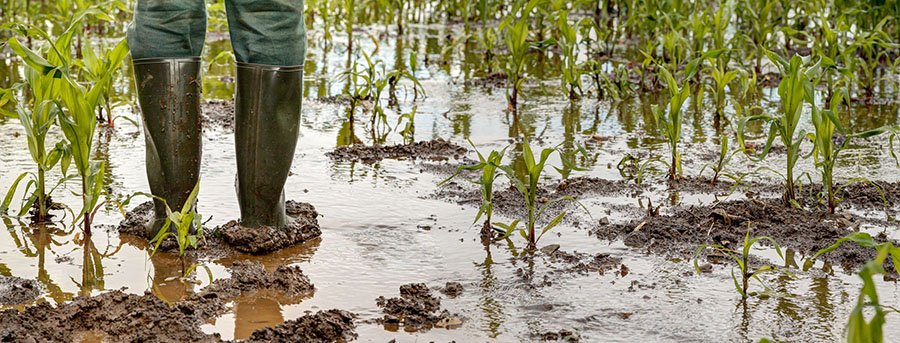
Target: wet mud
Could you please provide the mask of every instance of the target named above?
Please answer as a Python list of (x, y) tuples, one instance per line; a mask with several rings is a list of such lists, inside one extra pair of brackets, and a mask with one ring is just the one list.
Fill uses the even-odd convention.
[(274, 327), (256, 330), (245, 342), (307, 342), (313, 343), (323, 342), (345, 342), (354, 340), (357, 336), (353, 322), (356, 316), (349, 312), (341, 310), (328, 310), (306, 315), (296, 319), (287, 321)]
[[(733, 249), (739, 249), (749, 228), (752, 236), (771, 236), (784, 248), (791, 248), (807, 257), (852, 232), (867, 220), (847, 213), (832, 215), (824, 211), (798, 209), (785, 206), (780, 199), (750, 199), (724, 202), (708, 206), (692, 206), (675, 209), (671, 215), (650, 215), (627, 223), (602, 225), (592, 230), (593, 235), (605, 240), (622, 239), (627, 246), (657, 253), (681, 257), (690, 256), (701, 244), (720, 244)], [(874, 251), (846, 243), (842, 248), (827, 255), (827, 259), (840, 264), (849, 272), (874, 257)]]
[[(229, 253), (233, 250), (253, 254), (264, 254), (302, 243), (321, 236), (321, 232), (318, 222), (318, 212), (311, 204), (292, 201), (286, 201), (285, 208), (288, 215), (292, 220), (287, 227), (281, 229), (273, 227), (245, 228), (234, 220), (208, 231), (204, 238), (199, 241), (197, 250), (191, 253), (200, 256), (219, 256)], [(153, 202), (146, 202), (139, 205), (125, 215), (125, 219), (121, 221), (116, 230), (120, 233), (141, 237), (146, 237), (145, 225), (154, 215)], [(160, 246), (160, 251), (177, 251), (177, 242), (169, 236)]]
[[(101, 334), (109, 340), (116, 342), (222, 342), (218, 334), (205, 334), (200, 327), (207, 321), (227, 311), (227, 304), (242, 294), (260, 291), (272, 291), (291, 299), (298, 300), (312, 296), (315, 288), (299, 268), (283, 266), (269, 273), (259, 263), (237, 262), (230, 267), (232, 278), (217, 280), (201, 291), (183, 300), (169, 304), (148, 292), (142, 295), (127, 294), (120, 291), (113, 291), (90, 297), (76, 297), (70, 302), (54, 307), (45, 302), (27, 308), (21, 312), (13, 309), (0, 312), (0, 341), (35, 342), (68, 342), (76, 335), (87, 333)], [(309, 342), (338, 341), (355, 337), (353, 322), (354, 315), (344, 311), (332, 310), (288, 321), (274, 328), (267, 328), (253, 334), (251, 341), (285, 341), (290, 337), (306, 337)]]
[(532, 335), (531, 337), (541, 341), (558, 342), (580, 342), (581, 340), (580, 336), (576, 332), (566, 329), (562, 329), (558, 331), (550, 331), (542, 333), (537, 333)]
[(35, 300), (41, 294), (41, 290), (37, 282), (12, 276), (6, 276), (0, 275), (0, 305), (17, 305), (29, 303)]
[(217, 129), (234, 130), (234, 110), (235, 112), (234, 102), (230, 100), (214, 100), (207, 100), (201, 104), (201, 124), (203, 128), (207, 130), (212, 129)]
[(423, 141), (407, 144), (401, 144), (389, 146), (376, 145), (372, 146), (356, 145), (339, 147), (332, 151), (325, 154), (332, 159), (339, 161), (372, 163), (380, 161), (384, 159), (407, 160), (413, 160), (417, 159), (437, 161), (442, 161), (452, 159), (460, 159), (466, 154), (467, 149), (448, 141), (441, 139), (436, 139), (429, 141)]
[(431, 290), (423, 283), (404, 284), (400, 288), (400, 296), (392, 298), (379, 297), (376, 301), (377, 306), (383, 309), (384, 316), (376, 321), (387, 326), (401, 326), (407, 331), (426, 330), (435, 327), (457, 327), (462, 324), (461, 319), (446, 310), (441, 310), (440, 298), (433, 295)]

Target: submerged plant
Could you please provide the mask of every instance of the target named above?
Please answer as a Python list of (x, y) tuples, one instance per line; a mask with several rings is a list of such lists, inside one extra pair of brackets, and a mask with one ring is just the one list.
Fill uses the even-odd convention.
[(485, 218), (481, 231), (481, 237), (489, 241), (493, 238), (492, 213), (493, 215), (493, 185), (498, 176), (497, 171), (501, 164), (507, 148), (497, 151), (491, 151), (487, 158), (480, 152), (470, 140), (469, 142), (473, 147), (479, 158), (479, 162), (475, 164), (458, 167), (455, 173), (440, 183), (439, 186), (444, 185), (464, 171), (480, 171), (479, 179), (471, 181), (479, 185), (480, 189), (482, 203), (472, 224), (476, 224), (483, 215)]
[(769, 241), (774, 247), (779, 257), (784, 258), (780, 248), (776, 241), (772, 238), (767, 236), (762, 236), (750, 237), (751, 230), (748, 223), (748, 228), (741, 250), (735, 250), (720, 244), (705, 244), (699, 247), (696, 251), (693, 259), (696, 272), (700, 274), (700, 268), (698, 260), (701, 253), (706, 250), (710, 250), (724, 255), (734, 261), (738, 268), (741, 277), (736, 276), (733, 268), (731, 274), (736, 289), (743, 299), (756, 295), (755, 293), (749, 291), (749, 280), (754, 279), (760, 283), (765, 289), (767, 293), (769, 290), (759, 277), (760, 274), (776, 270), (776, 267), (769, 265), (763, 265), (753, 269), (749, 266), (750, 260), (749, 250), (760, 241)]
[(775, 139), (780, 137), (780, 141), (786, 148), (787, 161), (785, 171), (786, 175), (781, 176), (785, 179), (785, 189), (784, 200), (787, 205), (800, 206), (796, 201), (796, 191), (795, 184), (798, 180), (794, 178), (794, 168), (799, 158), (799, 148), (805, 136), (805, 131), (797, 132), (799, 122), (805, 102), (814, 103), (814, 97), (812, 80), (818, 69), (818, 65), (807, 67), (804, 59), (796, 55), (787, 61), (772, 52), (768, 52), (769, 59), (780, 68), (782, 77), (777, 90), (781, 101), (781, 116), (762, 114), (742, 118), (738, 127), (738, 139), (742, 149), (749, 152), (743, 140), (744, 131), (750, 122), (761, 121), (769, 124), (768, 138), (763, 151), (757, 156), (750, 158), (758, 161), (764, 158), (768, 153)]
[(681, 155), (677, 148), (681, 137), (682, 125), (682, 107), (684, 103), (690, 95), (690, 88), (687, 84), (679, 87), (673, 75), (665, 68), (661, 68), (659, 73), (663, 75), (666, 82), (670, 97), (668, 105), (668, 111), (660, 108), (656, 105), (653, 106), (653, 111), (658, 127), (666, 138), (670, 151), (671, 159), (668, 163), (669, 173), (668, 171), (669, 178), (673, 180), (678, 178), (682, 174), (681, 161)]
[(509, 224), (497, 224), (506, 230), (506, 237), (517, 231), (527, 240), (529, 249), (535, 249), (537, 243), (544, 234), (559, 224), (567, 213), (565, 209), (538, 230), (537, 221), (552, 205), (561, 201), (571, 201), (580, 204), (572, 196), (565, 196), (548, 202), (538, 208), (537, 194), (539, 190), (539, 182), (548, 159), (555, 149), (547, 148), (542, 150), (539, 156), (535, 156), (526, 137), (523, 144), (523, 155), (525, 171), (525, 181), (521, 180), (516, 176), (516, 172), (512, 165), (503, 165), (498, 167), (506, 176), (518, 192), (523, 196), (528, 214), (523, 228), (519, 228), (520, 219), (515, 220)]

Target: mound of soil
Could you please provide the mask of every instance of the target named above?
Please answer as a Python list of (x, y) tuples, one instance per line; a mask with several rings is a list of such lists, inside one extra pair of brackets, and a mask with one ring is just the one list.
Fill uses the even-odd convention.
[(307, 203), (288, 201), (286, 205), (287, 215), (294, 220), (286, 227), (281, 229), (267, 226), (255, 228), (245, 228), (237, 221), (231, 221), (216, 229), (217, 233), (225, 243), (242, 252), (253, 254), (264, 254), (307, 241), (313, 238), (321, 236), (321, 231), (317, 220), (318, 214), (314, 207)]
[[(232, 277), (215, 281), (200, 292), (185, 300), (169, 305), (150, 293), (135, 295), (114, 291), (91, 297), (77, 297), (72, 301), (56, 307), (43, 303), (26, 308), (24, 312), (9, 310), (0, 312), (0, 341), (35, 342), (69, 342), (74, 335), (84, 332), (101, 332), (116, 342), (222, 342), (218, 334), (210, 335), (204, 333), (199, 327), (209, 320), (226, 312), (228, 303), (244, 293), (266, 290), (271, 290), (292, 298), (309, 297), (314, 291), (314, 287), (298, 267), (281, 266), (273, 272), (267, 272), (260, 263), (238, 262), (230, 267)], [(332, 310), (284, 323), (275, 328), (262, 329), (255, 333), (256, 341), (289, 341), (289, 337), (307, 337), (299, 341), (320, 342), (354, 338), (353, 314), (344, 311)]]
[[(596, 273), (603, 275), (607, 272), (613, 270), (627, 270), (627, 266), (623, 268), (621, 263), (622, 259), (604, 253), (600, 253), (593, 255), (577, 252), (570, 253), (557, 249), (548, 254), (544, 253), (548, 256), (548, 262), (557, 265), (561, 265), (561, 268), (557, 268), (554, 272), (569, 273), (573, 273), (585, 275), (591, 273)], [(541, 250), (547, 250), (546, 247)]]
[(9, 309), (0, 313), (0, 341), (33, 342), (69, 342), (74, 334), (87, 331), (96, 331), (103, 332), (121, 342), (221, 342), (219, 335), (206, 335), (199, 327), (204, 323), (195, 314), (184, 312), (182, 307), (170, 307), (153, 295), (140, 296), (113, 291), (92, 297), (77, 297), (69, 302), (54, 308), (47, 302), (26, 308), (24, 312)]
[(447, 160), (451, 158), (455, 159), (459, 159), (466, 154), (467, 149), (443, 139), (436, 139), (436, 140), (416, 142), (414, 143), (389, 146), (384, 146), (378, 145), (372, 146), (356, 145), (339, 147), (332, 151), (325, 154), (334, 160), (354, 162), (372, 163), (387, 159), (407, 160), (408, 159), (421, 159), (439, 161)]
[(448, 296), (448, 297), (453, 298), (458, 296), (462, 294), (464, 290), (464, 288), (461, 283), (457, 282), (447, 282), (444, 287), (445, 288), (439, 289), (441, 293)]
[(440, 299), (432, 295), (431, 290), (423, 283), (404, 284), (400, 288), (400, 297), (392, 298), (386, 298), (382, 296), (376, 299), (376, 304), (383, 309), (384, 317), (379, 322), (383, 324), (402, 325), (408, 331), (413, 331), (421, 329), (428, 329), (435, 326), (449, 326), (445, 324), (459, 321), (458, 317), (451, 315), (447, 310), (441, 311)]
[(201, 124), (203, 128), (220, 128), (228, 130), (232, 130), (234, 126), (234, 102), (230, 100), (209, 100), (201, 104)]
[(0, 305), (15, 305), (28, 303), (34, 301), (40, 294), (40, 287), (34, 280), (28, 280), (12, 276), (4, 276), (0, 275)]
[[(831, 215), (826, 212), (798, 209), (784, 206), (779, 199), (753, 199), (718, 203), (710, 206), (692, 206), (675, 210), (672, 215), (649, 216), (626, 224), (601, 225), (592, 232), (601, 239), (621, 239), (629, 246), (665, 254), (690, 255), (702, 244), (720, 244), (736, 250), (742, 245), (749, 226), (752, 236), (771, 236), (784, 248), (792, 248), (802, 254), (809, 255), (832, 244), (837, 240), (849, 234), (860, 219), (848, 214)], [(846, 243), (842, 248), (828, 254), (826, 258), (838, 262), (848, 270), (854, 269), (874, 256), (874, 251)]]
[(550, 331), (542, 333), (534, 334), (531, 336), (542, 341), (551, 341), (574, 342), (580, 342), (580, 336), (575, 332), (566, 329), (562, 329), (558, 331)]
[(119, 233), (123, 233), (139, 237), (146, 237), (147, 233), (146, 224), (154, 218), (154, 205), (152, 201), (148, 201), (138, 205), (130, 211), (126, 213), (125, 218), (118, 225), (117, 230)]
[(255, 331), (246, 342), (308, 342), (312, 343), (323, 342), (340, 342), (354, 340), (358, 336), (354, 331), (355, 327), (353, 321), (356, 316), (349, 312), (341, 310), (328, 310), (311, 314), (292, 320), (287, 321), (275, 327), (262, 329)]

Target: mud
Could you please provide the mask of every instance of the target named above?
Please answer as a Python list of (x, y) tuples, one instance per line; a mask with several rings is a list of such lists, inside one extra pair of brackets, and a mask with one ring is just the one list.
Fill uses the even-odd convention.
[[(733, 249), (739, 248), (749, 227), (753, 236), (763, 235), (773, 237), (783, 249), (790, 248), (807, 256), (834, 243), (838, 239), (847, 235), (865, 219), (848, 214), (831, 215), (822, 211), (797, 209), (784, 206), (780, 199), (751, 199), (724, 202), (709, 206), (693, 206), (675, 209), (671, 215), (649, 216), (623, 224), (600, 225), (591, 232), (599, 238), (607, 240), (621, 239), (629, 246), (649, 251), (681, 257), (690, 256), (701, 244), (720, 244)], [(873, 250), (847, 244), (842, 248), (827, 255), (828, 260), (837, 262), (850, 272), (874, 256)]]
[(556, 250), (551, 253), (545, 253), (548, 261), (552, 268), (550, 273), (557, 274), (562, 273), (569, 274), (574, 273), (584, 275), (593, 273), (603, 275), (611, 271), (615, 271), (627, 270), (623, 274), (627, 274), (628, 269), (621, 263), (622, 259), (603, 253), (599, 253), (594, 255), (582, 253), (576, 251), (571, 253), (560, 250)]
[(533, 334), (532, 337), (538, 340), (543, 341), (550, 341), (573, 342), (580, 342), (580, 336), (576, 332), (565, 329), (562, 329), (558, 331), (550, 331), (542, 333)]
[(29, 303), (33, 301), (40, 296), (41, 292), (38, 283), (32, 280), (28, 280), (17, 277), (0, 275), (0, 305), (17, 305)]
[(231, 221), (215, 229), (216, 234), (226, 243), (239, 251), (252, 254), (264, 254), (305, 242), (311, 239), (321, 236), (321, 231), (317, 220), (318, 214), (313, 206), (307, 203), (288, 201), (286, 205), (287, 215), (294, 220), (284, 228), (279, 228), (267, 226), (256, 228), (245, 228), (237, 221)]
[[(321, 232), (318, 222), (318, 213), (311, 204), (292, 201), (287, 201), (285, 206), (288, 216), (294, 220), (286, 227), (282, 229), (271, 227), (247, 228), (240, 226), (239, 222), (233, 220), (208, 232), (204, 239), (200, 240), (198, 248), (191, 254), (205, 257), (218, 256), (236, 251), (254, 254), (264, 254), (301, 243), (320, 236)], [(125, 218), (116, 229), (119, 233), (123, 233), (139, 237), (146, 237), (144, 225), (154, 216), (153, 202), (146, 202), (139, 205), (126, 214)], [(160, 246), (161, 251), (172, 251), (177, 250), (177, 244), (173, 238), (168, 238)]]
[(234, 102), (230, 100), (208, 100), (201, 104), (201, 124), (204, 129), (211, 129), (215, 128), (229, 130), (233, 130), (234, 126)]
[(464, 85), (469, 86), (476, 86), (488, 88), (505, 87), (507, 82), (507, 74), (501, 71), (500, 72), (496, 72), (483, 77), (472, 78), (465, 80)]
[(308, 342), (312, 343), (323, 342), (344, 342), (354, 340), (357, 336), (353, 322), (356, 316), (349, 312), (341, 310), (328, 310), (311, 314), (292, 320), (287, 321), (272, 328), (261, 329), (254, 332), (245, 342)]
[[(54, 308), (48, 302), (28, 307), (22, 312), (11, 310), (0, 312), (0, 341), (35, 342), (69, 342), (73, 336), (87, 332), (100, 333), (116, 342), (218, 342), (222, 341), (218, 334), (210, 335), (204, 333), (200, 328), (205, 322), (227, 311), (227, 303), (245, 293), (267, 290), (273, 291), (292, 299), (309, 298), (314, 291), (314, 287), (299, 268), (283, 266), (270, 273), (258, 263), (238, 262), (230, 267), (232, 278), (217, 280), (200, 292), (173, 304), (167, 304), (149, 292), (141, 296), (114, 291), (91, 297), (80, 297)], [(354, 315), (344, 311), (331, 310), (284, 323), (275, 328), (266, 328), (254, 333), (255, 341), (283, 341), (288, 333), (306, 335), (311, 342), (338, 341), (341, 337), (349, 339), (354, 337), (352, 320)]]
[(452, 315), (446, 310), (441, 311), (440, 299), (434, 296), (429, 288), (423, 283), (404, 284), (400, 288), (400, 297), (390, 298), (380, 297), (376, 300), (376, 304), (383, 309), (384, 317), (378, 321), (385, 325), (402, 325), (406, 331), (414, 331), (428, 329), (437, 326), (446, 327), (448, 323), (460, 322), (457, 316)]
[(464, 288), (461, 283), (457, 282), (447, 282), (444, 287), (440, 291), (441, 293), (451, 298), (454, 298), (462, 294), (464, 290)]
[(468, 149), (439, 138), (434, 140), (388, 146), (377, 145), (373, 146), (356, 145), (339, 147), (332, 151), (325, 154), (330, 158), (338, 161), (372, 163), (387, 159), (405, 160), (418, 159), (437, 161), (442, 161), (452, 159), (461, 159), (466, 153)]

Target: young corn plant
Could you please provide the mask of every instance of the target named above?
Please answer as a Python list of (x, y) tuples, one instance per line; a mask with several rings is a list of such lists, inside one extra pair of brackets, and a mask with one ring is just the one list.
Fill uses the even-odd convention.
[(665, 68), (661, 68), (660, 73), (666, 81), (667, 87), (670, 97), (667, 111), (656, 105), (653, 106), (653, 111), (658, 127), (666, 138), (670, 151), (670, 161), (668, 164), (668, 177), (672, 180), (679, 178), (682, 172), (681, 163), (681, 155), (678, 149), (678, 144), (681, 138), (682, 124), (682, 106), (690, 95), (690, 87), (686, 84), (680, 87), (672, 74)]
[[(815, 131), (806, 135), (814, 144), (813, 153), (815, 164), (821, 174), (823, 187), (820, 197), (826, 205), (830, 213), (834, 214), (836, 206), (841, 202), (836, 195), (837, 191), (834, 182), (833, 172), (841, 151), (847, 147), (853, 139), (863, 139), (887, 133), (889, 128), (879, 128), (857, 133), (851, 133), (846, 131), (838, 118), (838, 112), (843, 98), (839, 92), (839, 96), (832, 101), (830, 109), (822, 110), (813, 105), (811, 119)], [(864, 182), (871, 183), (866, 178), (853, 178), (850, 182)]]
[(494, 231), (492, 222), (493, 206), (493, 185), (499, 175), (497, 172), (501, 164), (507, 148), (497, 151), (491, 151), (487, 157), (480, 152), (470, 140), (469, 142), (478, 155), (479, 160), (476, 164), (458, 167), (455, 173), (440, 183), (441, 187), (464, 171), (480, 172), (480, 177), (476, 180), (472, 180), (472, 182), (479, 185), (482, 201), (482, 203), (472, 225), (476, 224), (484, 215), (484, 220), (480, 234), (484, 242), (489, 242), (493, 240)]
[(526, 4), (525, 8), (521, 10), (521, 16), (517, 19), (514, 11), (501, 23), (500, 30), (504, 32), (504, 40), (509, 51), (509, 55), (505, 66), (505, 70), (507, 74), (507, 97), (509, 108), (512, 113), (517, 113), (518, 101), (522, 85), (524, 82), (524, 71), (527, 57), (530, 46), (528, 41), (530, 28), (529, 25), (529, 15), (540, 2), (540, 0), (531, 0)]
[(587, 209), (571, 196), (565, 196), (548, 202), (542, 206), (538, 208), (537, 194), (539, 190), (539, 182), (547, 161), (551, 155), (556, 149), (547, 148), (542, 150), (539, 156), (535, 156), (526, 137), (523, 144), (523, 156), (525, 171), (525, 181), (519, 179), (512, 165), (504, 165), (496, 167), (502, 171), (519, 193), (523, 196), (528, 213), (524, 227), (519, 227), (520, 219), (515, 220), (509, 224), (496, 224), (506, 231), (506, 238), (517, 231), (528, 243), (528, 249), (534, 251), (537, 243), (543, 235), (559, 224), (567, 213), (567, 211), (562, 211), (539, 229), (537, 227), (537, 221), (553, 204), (563, 201), (572, 201), (579, 205), (587, 211)]
[(759, 293), (749, 291), (749, 283), (752, 278), (763, 286), (765, 290), (763, 294), (769, 293), (769, 289), (762, 281), (759, 277), (761, 274), (776, 270), (776, 267), (769, 265), (763, 265), (753, 269), (749, 264), (750, 250), (753, 246), (762, 241), (769, 241), (774, 247), (779, 257), (784, 258), (780, 248), (776, 241), (772, 238), (767, 236), (760, 236), (750, 237), (751, 231), (748, 224), (748, 230), (745, 235), (745, 239), (740, 250), (732, 249), (719, 244), (706, 244), (702, 245), (696, 250), (693, 260), (696, 272), (700, 274), (699, 256), (703, 251), (710, 250), (722, 254), (734, 261), (738, 268), (740, 275), (740, 279), (736, 274), (733, 268), (731, 274), (735, 288), (744, 300), (751, 296), (757, 296)]
[(166, 204), (167, 214), (166, 222), (151, 241), (154, 246), (151, 256), (157, 252), (164, 240), (170, 236), (174, 238), (177, 244), (179, 256), (182, 266), (182, 273), (186, 277), (196, 268), (196, 264), (186, 268), (185, 261), (185, 255), (188, 248), (196, 249), (200, 241), (203, 237), (203, 230), (201, 217), (196, 211), (195, 201), (198, 195), (199, 189), (199, 181), (193, 189), (180, 211), (172, 211)]
[[(112, 113), (114, 106), (113, 102), (116, 98), (112, 81), (99, 83), (107, 72), (112, 72), (114, 77), (127, 54), (122, 54), (120, 50), (112, 49), (105, 49), (103, 54), (99, 56), (95, 53), (89, 41), (86, 41), (83, 51), (84, 56), (81, 62), (83, 64), (82, 71), (82, 75), (90, 82), (92, 82), (104, 88), (100, 90), (101, 94), (99, 110), (97, 115), (98, 121), (103, 122), (110, 127), (115, 127), (115, 118)], [(104, 110), (106, 114), (105, 119), (103, 114)]]
[(804, 103), (813, 103), (814, 99), (812, 79), (817, 75), (818, 65), (807, 67), (804, 59), (796, 55), (787, 61), (772, 52), (768, 52), (769, 59), (780, 68), (782, 77), (777, 90), (781, 101), (781, 116), (775, 116), (764, 114), (742, 117), (738, 126), (738, 139), (742, 150), (749, 152), (743, 138), (744, 132), (748, 124), (755, 121), (761, 121), (769, 124), (768, 137), (763, 151), (758, 156), (748, 155), (753, 160), (762, 160), (768, 153), (776, 138), (780, 138), (781, 142), (787, 149), (786, 175), (781, 176), (785, 179), (785, 192), (784, 196), (785, 204), (798, 207), (800, 206), (796, 199), (796, 193), (795, 183), (800, 180), (794, 178), (794, 168), (799, 158), (799, 148), (805, 136), (804, 130), (797, 133), (798, 126)]
[(712, 58), (708, 60), (710, 63), (707, 69), (707, 73), (715, 83), (709, 85), (710, 91), (714, 95), (717, 120), (725, 119), (724, 109), (726, 105), (726, 89), (738, 76), (738, 70), (726, 70), (727, 60)]
[(577, 49), (578, 45), (576, 29), (571, 26), (568, 21), (568, 13), (565, 11), (560, 11), (558, 18), (558, 27), (560, 38), (557, 43), (562, 53), (563, 61), (561, 65), (562, 73), (561, 81), (563, 90), (567, 93), (570, 100), (577, 100), (579, 96), (583, 93), (583, 87), (581, 77), (582, 72), (577, 60), (578, 54)]

